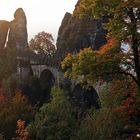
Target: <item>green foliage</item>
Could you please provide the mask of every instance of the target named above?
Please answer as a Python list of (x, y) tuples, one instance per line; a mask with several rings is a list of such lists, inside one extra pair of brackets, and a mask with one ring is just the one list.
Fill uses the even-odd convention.
[(80, 0), (80, 1), (77, 6), (75, 12), (74, 10), (74, 15), (77, 15), (82, 18), (83, 17), (87, 16), (90, 17), (94, 17), (94, 9), (93, 8), (95, 4), (95, 1), (89, 0)]
[[(90, 0), (86, 1), (84, 0), (80, 0), (74, 13), (74, 15), (79, 16), (88, 16), (91, 18), (102, 18), (102, 16), (104, 16), (108, 17), (108, 23), (105, 24), (105, 28), (107, 29), (108, 33), (108, 37), (109, 37), (113, 38), (119, 42), (117, 47), (121, 48), (121, 43), (123, 42), (128, 43), (130, 48), (131, 54), (127, 54), (130, 56), (128, 62), (128, 57), (124, 60), (123, 61), (125, 65), (124, 67), (128, 67), (122, 72), (127, 75), (131, 75), (131, 76), (137, 84), (140, 89), (140, 70), (139, 51), (139, 45), (140, 33), (138, 32), (140, 24), (139, 19), (140, 21), (140, 1), (138, 0), (103, 0), (105, 1), (99, 0)], [(135, 74), (132, 74), (130, 70), (134, 69)], [(117, 55), (114, 53), (112, 53), (112, 55)], [(107, 65), (106, 61), (105, 59), (105, 62)], [(123, 56), (122, 59), (124, 59)]]
[[(86, 48), (80, 51), (81, 52), (76, 55), (74, 55), (68, 54), (67, 56), (62, 62), (62, 69), (66, 70), (65, 75), (68, 77), (75, 79), (79, 78), (79, 81), (93, 84), (94, 83), (101, 79), (103, 79), (107, 81), (111, 79), (117, 75), (120, 69), (121, 55), (122, 57), (121, 52), (117, 51), (116, 44), (112, 44), (114, 43), (109, 41), (108, 46), (103, 46), (99, 51), (95, 51), (90, 48)], [(115, 56), (114, 53), (114, 52), (116, 52)]]
[(75, 131), (76, 127), (75, 110), (74, 110), (69, 102), (69, 100), (64, 94), (62, 90), (55, 88), (53, 88), (52, 93), (52, 101), (49, 103), (42, 106), (39, 111), (36, 115), (35, 117), (35, 121), (30, 124), (27, 128), (27, 129), (29, 133), (29, 139), (32, 140), (36, 139), (45, 140), (69, 140)]
[[(140, 126), (139, 123), (139, 112), (140, 108), (139, 106), (140, 96), (137, 94), (138, 90), (135, 84), (130, 77), (122, 80), (116, 80), (106, 85), (100, 94), (101, 104), (103, 108), (96, 110), (92, 108), (86, 112), (86, 116), (82, 119), (75, 117), (77, 116), (74, 108), (70, 103), (68, 98), (64, 95), (63, 91), (59, 89), (53, 88), (52, 95), (53, 97), (51, 102), (42, 106), (39, 111), (36, 115), (35, 119), (29, 126), (28, 124), (27, 130), (29, 134), (29, 139), (32, 140), (36, 139), (45, 140), (55, 140), (53, 139), (60, 140), (89, 140), (116, 140), (114, 139), (121, 140), (125, 140), (132, 139), (132, 137), (136, 138), (136, 133)], [(137, 121), (137, 126), (136, 124)]]
[[(84, 120), (82, 120), (80, 127), (75, 136), (72, 137), (72, 140), (89, 140), (93, 139), (102, 140), (116, 140), (114, 139), (121, 140), (131, 140), (136, 138), (136, 133), (139, 127), (140, 127), (139, 122), (139, 106), (138, 108), (140, 96), (137, 95), (138, 90), (134, 83), (133, 83), (131, 79), (127, 78), (128, 79), (114, 81), (106, 86), (100, 95), (102, 105), (102, 109), (96, 110), (92, 109), (88, 111)], [(133, 92), (133, 95), (129, 94)], [(121, 84), (124, 83), (126, 84)]]
[(82, 122), (78, 132), (77, 132), (76, 136), (71, 139), (74, 140), (89, 140), (93, 139), (102, 140), (113, 140), (114, 138), (118, 138), (119, 140), (119, 130), (121, 130), (123, 126), (122, 125), (121, 120), (114, 114), (113, 113), (110, 109), (106, 108), (102, 108), (101, 110), (96, 110), (98, 111), (92, 110), (90, 110), (86, 117)]
[[(113, 37), (117, 37), (117, 39), (120, 38), (121, 40), (127, 37), (131, 34), (132, 34), (131, 29), (132, 26), (130, 25), (132, 24), (131, 17), (135, 13), (132, 12), (130, 16), (129, 10), (134, 9), (132, 8), (137, 8), (136, 11), (137, 16), (139, 15), (140, 5), (139, 7), (140, 3), (138, 0), (131, 1), (133, 0), (103, 0), (105, 1), (99, 0), (80, 0), (80, 1), (74, 13), (75, 16), (82, 16), (80, 17), (88, 16), (91, 18), (101, 18), (102, 16), (106, 16), (110, 17), (110, 20), (107, 26), (108, 31), (112, 38)], [(139, 24), (138, 20), (137, 23)], [(126, 29), (127, 27), (127, 31)]]

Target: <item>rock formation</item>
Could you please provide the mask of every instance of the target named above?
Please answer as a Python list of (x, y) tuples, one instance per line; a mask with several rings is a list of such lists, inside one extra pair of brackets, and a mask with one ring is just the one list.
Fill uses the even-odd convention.
[(4, 20), (1, 20), (0, 23), (0, 50), (5, 47), (6, 39), (7, 39), (7, 35), (9, 27), (9, 22)]
[(8, 40), (7, 47), (10, 47), (23, 48), (27, 46), (27, 32), (26, 21), (26, 17), (24, 12), (22, 8), (18, 8), (15, 13), (14, 16), (15, 19), (14, 20), (10, 22), (10, 28)]
[[(26, 17), (24, 12), (22, 8), (18, 8), (14, 14), (14, 20), (10, 22), (2, 20), (0, 22), (0, 49), (1, 51), (5, 47), (9, 49), (10, 48), (15, 48), (19, 50), (11, 56), (13, 57), (13, 58), (23, 59), (26, 57), (24, 56), (23, 58), (23, 49), (19, 49), (19, 48), (23, 48), (27, 47), (27, 28)], [(30, 68), (31, 70), (30, 64), (28, 58), (27, 58), (24, 60), (18, 61), (19, 65), (21, 66), (21, 68), (19, 72), (20, 74), (19, 78), (22, 77), (22, 79), (26, 79), (29, 78)], [(21, 65), (24, 63), (22, 62), (24, 62), (25, 63), (23, 68)], [(15, 63), (13, 62), (14, 65), (16, 63), (15, 59), (14, 59)], [(15, 68), (16, 70), (16, 67)]]
[(79, 17), (74, 17), (72, 14), (68, 13), (66, 13), (64, 17), (58, 32), (57, 44), (56, 44), (58, 49), (57, 52), (57, 58), (61, 57), (60, 59), (62, 60), (66, 55), (68, 53), (75, 53), (79, 52), (79, 50), (84, 48), (87, 47), (91, 47), (96, 50), (100, 48), (99, 47), (106, 43), (106, 37), (105, 39), (106, 33), (107, 32), (103, 29), (102, 24), (105, 20), (106, 19), (105, 17), (101, 19), (97, 20), (91, 20), (90, 18), (86, 17), (82, 19), (77, 18)]
[[(103, 23), (107, 22), (108, 18), (106, 17), (102, 17), (101, 19), (95, 20), (91, 19), (88, 17), (80, 18), (76, 17), (69, 13), (66, 13), (63, 19), (60, 27), (58, 32), (58, 36), (56, 46), (57, 44), (57, 50), (55, 55), (55, 59), (57, 64), (60, 65), (60, 63), (68, 53), (71, 53), (75, 54), (79, 52), (81, 48), (82, 49), (85, 48), (90, 47), (95, 50), (97, 50), (103, 45), (106, 43), (107, 43), (106, 37), (107, 31), (103, 29), (102, 23)], [(91, 87), (88, 89), (84, 88), (79, 84), (77, 85), (76, 85), (74, 89), (70, 95), (72, 98), (73, 103), (79, 108), (79, 115), (82, 117), (87, 109), (94, 107), (97, 109), (101, 107), (99, 100), (100, 100), (98, 95), (96, 91), (93, 87)], [(80, 1), (78, 1), (78, 3), (76, 4), (76, 8), (77, 6)]]
[[(6, 43), (6, 47), (21, 48), (27, 47), (27, 39), (28, 37), (27, 32), (26, 17), (24, 12), (22, 8), (18, 8), (15, 13), (14, 16), (15, 19), (12, 21), (11, 22), (3, 20), (0, 21), (0, 49), (4, 48)], [(8, 32), (9, 29), (9, 34)]]

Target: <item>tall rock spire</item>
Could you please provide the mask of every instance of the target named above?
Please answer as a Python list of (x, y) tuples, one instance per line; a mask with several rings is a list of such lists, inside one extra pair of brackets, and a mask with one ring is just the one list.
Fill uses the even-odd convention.
[(27, 36), (28, 38), (27, 31), (27, 25), (26, 16), (22, 8), (18, 8), (15, 13), (14, 16), (15, 19), (14, 20), (10, 22), (10, 28), (8, 40), (7, 47), (22, 48), (28, 47), (27, 46)]

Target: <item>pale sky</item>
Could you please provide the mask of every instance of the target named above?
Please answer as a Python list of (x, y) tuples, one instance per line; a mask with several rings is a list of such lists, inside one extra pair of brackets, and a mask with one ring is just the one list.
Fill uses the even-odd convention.
[(29, 41), (35, 35), (39, 32), (44, 31), (51, 33), (56, 40), (58, 30), (62, 20), (65, 13), (68, 12), (72, 13), (76, 4), (78, 0), (0, 0), (0, 20), (7, 20), (9, 21), (15, 18), (13, 16), (17, 8), (23, 8), (27, 18), (27, 23), (28, 35)]

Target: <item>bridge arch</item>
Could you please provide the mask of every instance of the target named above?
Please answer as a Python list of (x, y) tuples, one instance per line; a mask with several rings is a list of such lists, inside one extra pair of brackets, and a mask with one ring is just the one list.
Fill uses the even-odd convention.
[(39, 78), (40, 86), (41, 89), (44, 90), (49, 89), (47, 90), (51, 89), (55, 82), (55, 78), (52, 72), (48, 69), (44, 69), (41, 73)]
[(33, 75), (39, 78), (40, 78), (42, 72), (47, 69), (48, 70), (53, 74), (55, 80), (55, 84), (58, 85), (64, 80), (64, 76), (63, 72), (62, 72), (56, 68), (55, 67), (51, 67), (44, 65), (31, 65), (31, 67), (33, 71)]

